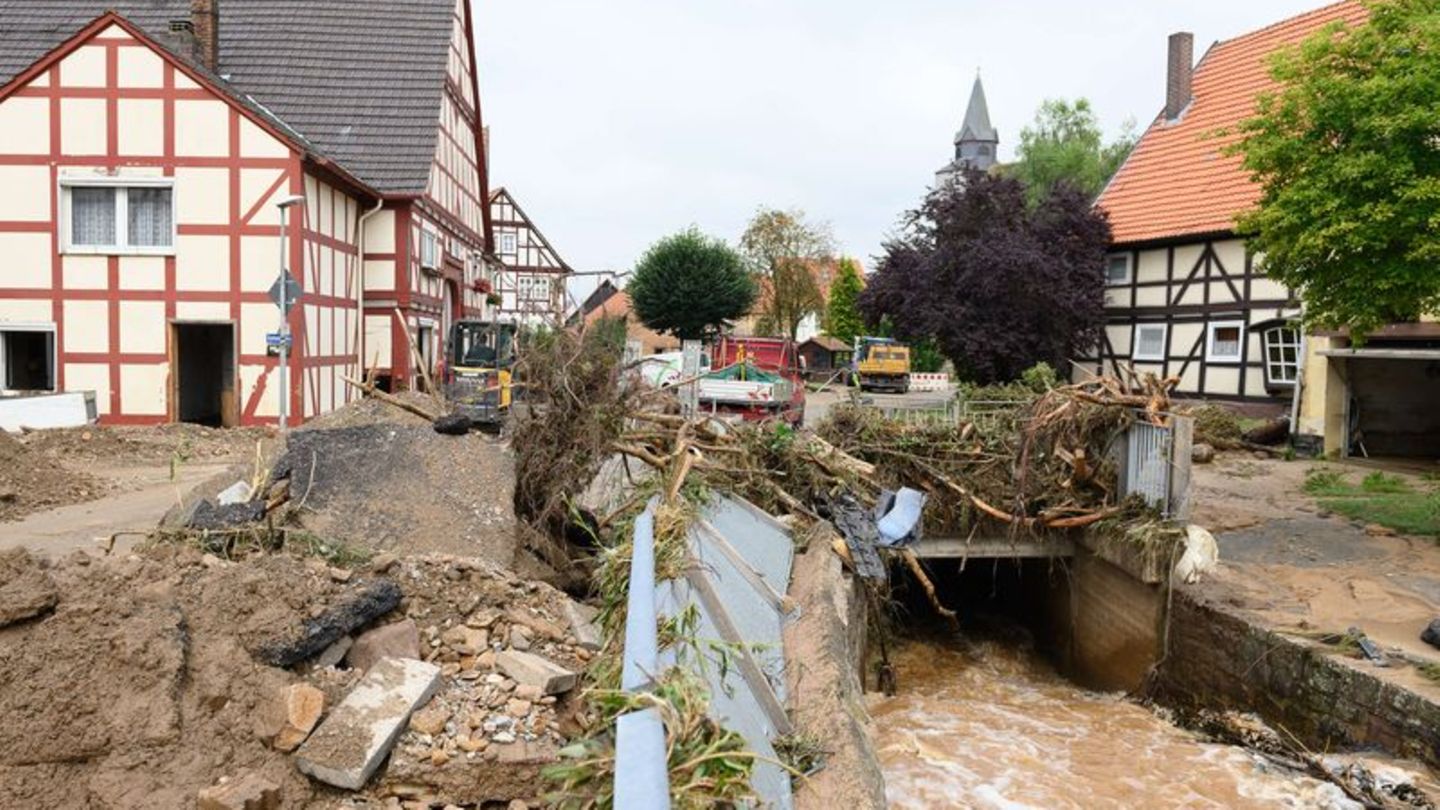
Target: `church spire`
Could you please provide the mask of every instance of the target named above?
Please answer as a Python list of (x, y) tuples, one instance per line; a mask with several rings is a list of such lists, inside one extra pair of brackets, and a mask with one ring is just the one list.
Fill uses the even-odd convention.
[(954, 160), (937, 173), (937, 184), (943, 184), (961, 176), (965, 169), (972, 168), (987, 172), (996, 164), (999, 135), (991, 123), (983, 84), (978, 72), (971, 93), (962, 124), (954, 139)]
[(997, 144), (1000, 138), (990, 122), (988, 106), (982, 81), (977, 73), (962, 126), (955, 139), (956, 146), (969, 141)]

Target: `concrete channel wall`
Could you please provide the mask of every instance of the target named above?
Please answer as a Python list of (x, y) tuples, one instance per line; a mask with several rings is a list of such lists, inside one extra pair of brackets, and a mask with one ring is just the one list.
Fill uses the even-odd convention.
[(1312, 643), (1271, 632), (1183, 588), (1174, 594), (1169, 627), (1169, 652), (1160, 670), (1158, 697), (1165, 703), (1190, 708), (1231, 709), (1254, 712), (1273, 725), (1283, 727), (1315, 751), (1372, 746), (1440, 768), (1440, 706), (1405, 688), (1378, 679), (1361, 668), (1369, 665), (1336, 658)]

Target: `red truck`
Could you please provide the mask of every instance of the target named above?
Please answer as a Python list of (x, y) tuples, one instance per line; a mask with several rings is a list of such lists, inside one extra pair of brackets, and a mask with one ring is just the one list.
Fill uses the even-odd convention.
[(793, 342), (782, 338), (722, 337), (712, 347), (712, 370), (699, 381), (699, 403), (702, 412), (739, 415), (747, 421), (760, 421), (777, 418), (797, 426), (803, 421), (806, 392), (797, 348)]

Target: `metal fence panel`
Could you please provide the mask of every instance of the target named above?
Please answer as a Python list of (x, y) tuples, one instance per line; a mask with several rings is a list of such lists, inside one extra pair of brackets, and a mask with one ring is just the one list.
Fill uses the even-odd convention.
[(1160, 510), (1165, 518), (1170, 517), (1171, 474), (1174, 463), (1174, 442), (1173, 427), (1159, 426), (1143, 419), (1138, 419), (1127, 431), (1126, 448), (1126, 472), (1124, 482), (1124, 494), (1128, 496), (1138, 494), (1152, 506)]

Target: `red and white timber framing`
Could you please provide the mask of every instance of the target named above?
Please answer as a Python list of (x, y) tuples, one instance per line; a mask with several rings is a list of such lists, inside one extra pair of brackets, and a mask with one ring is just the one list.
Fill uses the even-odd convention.
[(531, 326), (557, 326), (563, 323), (567, 308), (566, 284), (573, 271), (517, 202), (509, 190), (503, 187), (495, 189), (490, 198), (491, 215), (497, 239), (496, 252), (505, 267), (496, 279), (495, 288), (501, 299), (497, 317), (502, 321)]
[[(304, 290), (304, 305), (292, 311), (291, 327), (297, 341), (291, 360), (290, 412), (302, 420), (344, 403), (351, 396), (338, 375), (356, 372), (356, 221), (362, 204), (345, 178), (309, 159), (286, 134), (211, 84), (123, 18), (108, 12), (0, 89), (0, 299), (0, 324), (38, 325), (54, 331), (56, 389), (94, 391), (103, 423), (156, 424), (176, 418), (174, 323), (229, 324), (233, 329), (235, 379), (231, 420), (245, 425), (276, 422), (279, 402), (273, 381), (278, 361), (266, 353), (265, 335), (279, 327), (279, 313), (265, 294), (277, 274), (278, 213), (273, 201), (292, 194), (306, 194), (298, 240), (292, 221), (288, 260)], [(119, 183), (131, 178), (164, 178), (173, 183), (175, 235), (173, 248), (143, 253), (70, 252), (66, 248), (63, 184), (101, 179)]]
[[(492, 275), (491, 236), (484, 144), (474, 52), (473, 25), (468, 0), (457, 0), (435, 153), (425, 194), (393, 200), (366, 221), (365, 250), (365, 363), (391, 379), (394, 388), (413, 387), (415, 371), (404, 330), (421, 341), (420, 351), (434, 371), (443, 352), (450, 324), (461, 318), (480, 318), (486, 315), (485, 294), (477, 289), (477, 282)], [(433, 266), (426, 266), (423, 246), (427, 239), (434, 239)], [(394, 317), (397, 307), (406, 318), (403, 324)]]

